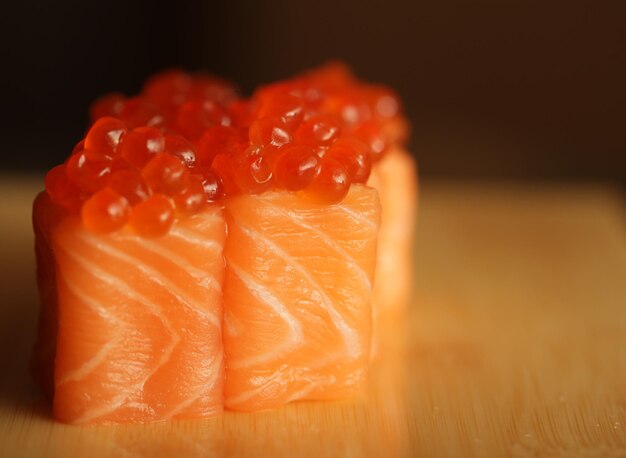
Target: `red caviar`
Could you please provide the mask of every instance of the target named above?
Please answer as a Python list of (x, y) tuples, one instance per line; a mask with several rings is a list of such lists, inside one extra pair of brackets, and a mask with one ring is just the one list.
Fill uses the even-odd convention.
[(161, 153), (154, 156), (141, 171), (141, 176), (154, 192), (159, 192), (171, 196), (182, 191), (185, 186), (187, 173), (187, 169), (177, 157), (167, 153)]
[(325, 154), (324, 158), (332, 159), (340, 163), (344, 166), (350, 177), (352, 183), (366, 183), (370, 174), (372, 162), (370, 152), (367, 145), (358, 139), (346, 138), (339, 140), (332, 145)]
[(224, 189), (222, 181), (214, 170), (207, 168), (203, 168), (195, 171), (198, 173), (194, 176), (197, 176), (201, 182), (205, 193), (205, 200), (208, 202), (214, 202), (224, 197)]
[(284, 148), (278, 156), (274, 165), (274, 173), (277, 183), (286, 189), (291, 190), (298, 190), (303, 189), (309, 185), (317, 172), (319, 162), (319, 158), (311, 147), (303, 145), (304, 146), (293, 146)]
[(53, 202), (66, 208), (72, 210), (79, 210), (82, 203), (81, 189), (68, 178), (65, 163), (52, 168), (46, 175), (45, 180), (45, 187)]
[(169, 135), (164, 138), (164, 145), (165, 151), (180, 159), (183, 164), (188, 168), (194, 167), (196, 163), (196, 150), (193, 144), (182, 136)]
[(167, 232), (176, 217), (197, 213), (207, 204), (242, 193), (260, 193), (272, 189), (302, 191), (315, 201), (330, 204), (342, 201), (352, 184), (366, 184), (372, 166), (388, 149), (405, 141), (408, 131), (398, 97), (384, 86), (366, 84), (356, 79), (345, 65), (333, 63), (294, 78), (259, 88), (249, 99), (239, 97), (232, 84), (209, 75), (189, 74), (179, 70), (168, 70), (149, 78), (139, 95), (130, 97), (113, 92), (96, 100), (89, 110), (93, 124), (83, 140), (76, 145), (66, 163), (52, 169), (46, 176), (46, 189), (54, 202), (73, 211), (81, 211), (85, 225), (97, 231), (117, 230), (128, 223), (139, 235), (156, 236)]
[(279, 118), (284, 126), (288, 129), (293, 130), (297, 127), (302, 120), (304, 115), (304, 105), (303, 101), (300, 97), (287, 93), (279, 93), (267, 100), (259, 111), (259, 117), (263, 118), (268, 117)]
[(348, 193), (350, 186), (350, 178), (346, 169), (340, 162), (334, 159), (323, 158), (320, 164), (319, 171), (306, 190), (311, 199), (317, 202), (331, 204), (340, 202)]
[(153, 127), (138, 127), (127, 133), (124, 137), (119, 147), (120, 155), (130, 164), (138, 168), (141, 168), (155, 155), (165, 150), (165, 142), (162, 134), (160, 130)]
[(174, 206), (170, 198), (161, 194), (156, 194), (141, 202), (134, 207), (130, 216), (130, 223), (133, 229), (140, 235), (148, 237), (156, 237), (166, 234), (173, 223), (174, 219)]
[(81, 214), (84, 225), (89, 229), (95, 232), (112, 232), (121, 229), (126, 223), (130, 213), (130, 209), (128, 201), (116, 192), (108, 188), (104, 188), (91, 196), (82, 206)]
[(255, 147), (252, 151), (247, 151), (237, 163), (235, 175), (235, 180), (239, 188), (244, 191), (254, 194), (260, 193), (270, 188), (272, 184), (272, 175), (273, 177), (272, 166), (267, 157), (263, 156)]
[(334, 117), (327, 115), (317, 115), (303, 122), (295, 134), (295, 143), (313, 146), (329, 146), (338, 138), (340, 130), (340, 122)]
[(177, 127), (181, 133), (191, 140), (198, 139), (208, 129), (215, 126), (227, 126), (231, 124), (231, 120), (225, 108), (215, 101), (205, 100), (192, 100), (182, 105), (179, 109), (177, 117)]
[(125, 101), (119, 117), (131, 128), (144, 126), (155, 127), (162, 127), (165, 123), (165, 113), (157, 107), (152, 101), (143, 99), (140, 97), (134, 97)]
[(287, 129), (286, 125), (279, 118), (269, 117), (261, 117), (254, 121), (249, 128), (249, 139), (251, 144), (256, 145), (265, 145), (270, 144), (278, 147), (286, 144), (291, 141), (291, 135)]
[(79, 187), (89, 192), (94, 192), (102, 188), (111, 172), (111, 163), (110, 158), (105, 155), (94, 150), (85, 149), (72, 155), (68, 160), (66, 164), (66, 172), (69, 179)]
[(115, 118), (108, 117), (104, 117), (97, 120), (90, 129), (85, 138), (83, 147), (103, 156), (113, 157), (122, 137), (126, 132), (126, 125), (121, 121)]
[(181, 191), (176, 194), (173, 199), (177, 210), (181, 213), (187, 215), (193, 214), (200, 210), (206, 202), (204, 183), (202, 177), (196, 175), (186, 176), (184, 186)]
[(217, 155), (222, 154), (231, 154), (240, 147), (245, 145), (245, 139), (243, 132), (233, 127), (221, 126), (215, 126), (206, 131), (198, 143), (198, 153), (197, 157), (199, 165), (203, 165), (210, 166)]
[(152, 192), (138, 171), (134, 170), (119, 170), (112, 173), (107, 182), (107, 187), (115, 191), (122, 196), (126, 198), (131, 205), (135, 205), (140, 202), (147, 199)]

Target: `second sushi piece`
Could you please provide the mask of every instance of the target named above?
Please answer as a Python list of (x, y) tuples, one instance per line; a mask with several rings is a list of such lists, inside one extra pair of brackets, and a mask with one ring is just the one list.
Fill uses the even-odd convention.
[(275, 407), (294, 400), (336, 399), (363, 394), (368, 369), (371, 331), (371, 299), (380, 213), (377, 191), (363, 185), (354, 185), (340, 204), (327, 205), (309, 201), (306, 196), (285, 191), (269, 192), (259, 196), (243, 195), (227, 200), (226, 213), (229, 235), (225, 252), (227, 264), (224, 292), (225, 313), (224, 324), (224, 342), (227, 364), (225, 408), (250, 411)]

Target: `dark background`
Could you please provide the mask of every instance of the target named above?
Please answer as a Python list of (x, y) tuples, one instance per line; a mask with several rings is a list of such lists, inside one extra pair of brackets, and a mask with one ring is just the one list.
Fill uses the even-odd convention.
[(4, 5), (1, 17), (2, 67), (1, 169), (46, 169), (63, 159), (83, 133), (89, 101), (107, 91), (137, 92), (146, 75), (169, 66), (209, 70), (237, 81), (245, 94), (258, 84), (285, 77), (331, 58), (345, 59), (360, 77), (388, 84), (400, 92), (413, 125), (411, 148), (418, 158), (423, 176), (554, 179), (605, 179), (626, 184), (626, 2), (525, 0), (343, 1), (205, 2), (199, 0), (161, 3), (115, 0), (92, 2), (62, 0), (36, 3), (28, 0)]

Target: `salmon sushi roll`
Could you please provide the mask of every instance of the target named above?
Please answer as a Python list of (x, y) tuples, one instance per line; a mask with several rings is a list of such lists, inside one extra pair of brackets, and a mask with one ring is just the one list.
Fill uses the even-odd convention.
[(31, 364), (33, 376), (52, 401), (54, 418), (64, 422), (80, 424), (141, 422), (213, 416), (223, 411), (224, 359), (222, 333), (222, 287), (224, 271), (223, 249), (226, 237), (221, 181), (210, 168), (210, 159), (198, 147), (203, 133), (211, 126), (229, 121), (227, 105), (238, 99), (233, 84), (206, 74), (193, 75), (170, 69), (149, 79), (139, 95), (128, 98), (116, 92), (102, 97), (91, 106), (92, 126), (64, 163), (54, 168), (46, 175), (46, 190), (35, 199), (33, 214), (40, 304), (39, 329)]
[(377, 191), (363, 185), (353, 185), (348, 194), (341, 202), (332, 205), (310, 201), (307, 196), (288, 192), (268, 192), (258, 196), (239, 196), (226, 201), (226, 213), (229, 235), (225, 252), (227, 264), (224, 292), (225, 316), (224, 342), (227, 371), (225, 390), (225, 405), (227, 409), (251, 411), (273, 408), (294, 400), (317, 400), (347, 398), (363, 395), (368, 373), (372, 317), (371, 300), (380, 212)]
[(384, 342), (395, 338), (411, 296), (414, 274), (413, 269), (414, 241), (417, 207), (418, 187), (415, 161), (405, 149), (396, 147), (387, 152), (373, 167), (368, 184), (378, 191), (383, 209), (379, 234), (375, 275), (376, 280), (373, 291), (372, 303), (373, 319), (372, 354), (374, 358), (384, 352)]
[[(53, 415), (60, 421), (77, 424), (141, 422), (180, 418), (208, 417), (223, 411), (222, 287), (224, 270), (223, 250), (227, 233), (221, 205), (208, 202), (201, 177), (190, 173), (180, 159), (165, 150), (166, 140), (158, 130), (128, 129), (120, 120), (102, 117), (90, 130), (82, 146), (62, 165), (48, 172), (46, 190), (36, 198), (33, 211), (41, 304), (39, 335), (33, 360), (34, 371), (39, 382), (53, 400)], [(147, 156), (142, 169), (128, 165), (124, 155)], [(211, 187), (206, 176), (204, 184)]]
[(381, 205), (381, 217), (372, 301), (373, 326), (372, 345), (372, 358), (380, 354), (383, 340), (393, 335), (408, 304), (412, 289), (413, 277), (413, 243), (417, 205), (417, 170), (414, 158), (408, 153), (404, 146), (410, 133), (408, 123), (402, 114), (400, 100), (394, 92), (385, 86), (366, 83), (357, 79), (343, 63), (332, 62), (323, 66), (288, 80), (276, 83), (259, 89), (252, 99), (252, 105), (257, 106), (260, 113), (265, 114), (278, 104), (276, 94), (283, 93), (283, 105), (286, 95), (300, 97), (304, 103), (304, 110), (310, 117), (314, 114), (323, 121), (318, 128), (321, 135), (332, 136), (330, 126), (335, 126), (338, 139), (327, 149), (321, 143), (317, 145), (328, 156), (344, 155), (349, 157), (348, 161), (352, 182), (365, 183), (378, 191)]
[[(349, 398), (362, 395), (365, 389), (372, 345), (372, 325), (377, 329), (378, 310), (392, 309), (384, 302), (374, 302), (378, 282), (387, 281), (388, 269), (377, 267), (377, 247), (381, 219), (386, 217), (378, 191), (394, 205), (399, 194), (390, 189), (387, 154), (406, 137), (406, 123), (400, 115), (398, 98), (385, 87), (367, 85), (355, 79), (344, 65), (333, 63), (314, 71), (261, 88), (253, 95), (250, 105), (252, 120), (250, 130), (251, 147), (259, 152), (256, 173), (262, 171), (262, 162), (267, 161), (273, 184), (248, 177), (237, 180), (240, 169), (232, 180), (245, 191), (224, 201), (229, 232), (225, 253), (226, 259), (224, 341), (226, 362), (225, 407), (232, 410), (252, 411), (276, 407), (291, 401)], [(414, 176), (410, 165), (391, 157), (392, 169), (400, 162), (410, 166), (405, 176)], [(372, 179), (374, 187), (367, 184), (373, 166), (380, 177)], [(401, 224), (406, 223), (391, 210), (389, 217)], [(406, 249), (406, 243), (395, 247), (394, 253)], [(406, 282), (392, 284), (406, 289)], [(407, 269), (403, 262), (398, 268)]]

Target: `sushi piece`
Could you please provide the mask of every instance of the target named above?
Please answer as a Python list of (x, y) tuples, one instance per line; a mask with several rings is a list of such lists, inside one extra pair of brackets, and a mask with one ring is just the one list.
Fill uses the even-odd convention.
[[(82, 144), (64, 164), (51, 170), (46, 179), (46, 191), (36, 198), (33, 209), (41, 306), (39, 336), (33, 360), (34, 372), (45, 391), (52, 396), (54, 417), (61, 421), (75, 424), (140, 422), (213, 416), (223, 411), (222, 287), (224, 270), (223, 250), (227, 233), (221, 205), (207, 202), (216, 183), (210, 172), (200, 175), (191, 174), (180, 158), (164, 150), (168, 143), (178, 144), (176, 137), (164, 137), (158, 130), (130, 129), (115, 118), (102, 118), (93, 125)], [(145, 163), (140, 169), (130, 163), (137, 164), (143, 156)]]
[(413, 248), (418, 196), (416, 166), (411, 154), (400, 148), (392, 148), (375, 164), (367, 184), (378, 190), (383, 210), (378, 240), (378, 246), (375, 276), (376, 280), (373, 291), (372, 305), (373, 315), (372, 356), (376, 357), (385, 351), (381, 348), (386, 340), (394, 338), (411, 296), (413, 279)]
[[(351, 149), (349, 165), (351, 178), (353, 182), (365, 182), (379, 192), (382, 209), (372, 302), (373, 323), (372, 356), (376, 358), (380, 353), (385, 330), (393, 332), (408, 303), (411, 292), (413, 273), (412, 269), (413, 239), (417, 206), (417, 173), (415, 161), (403, 146), (407, 139), (409, 129), (406, 119), (402, 116), (399, 98), (389, 88), (365, 83), (356, 79), (345, 65), (339, 62), (332, 62), (291, 79), (260, 88), (253, 97), (251, 104), (257, 107), (259, 113), (265, 115), (279, 104), (276, 100), (282, 101), (283, 110), (296, 106), (290, 97), (301, 94), (304, 111), (310, 115), (314, 114), (323, 121), (317, 129), (329, 136), (329, 125), (335, 125), (340, 138), (325, 154), (331, 155)], [(287, 105), (286, 100), (291, 100), (292, 105)], [(279, 99), (276, 94), (283, 94)], [(291, 115), (298, 112), (292, 110)]]
[(225, 253), (227, 264), (224, 292), (224, 343), (227, 366), (225, 393), (225, 407), (232, 410), (252, 411), (276, 407), (294, 400), (316, 400), (352, 397), (363, 394), (368, 371), (371, 328), (371, 299), (380, 211), (376, 190), (363, 185), (353, 185), (341, 203), (329, 205), (312, 202), (305, 196), (283, 191), (235, 197), (226, 201), (226, 216), (229, 232)]
[[(388, 89), (361, 84), (340, 64), (332, 64), (315, 71), (259, 89), (252, 98), (253, 121), (249, 130), (252, 147), (260, 151), (255, 173), (249, 173), (246, 180), (237, 180), (239, 171), (236, 165), (233, 181), (246, 191), (261, 192), (259, 196), (244, 195), (225, 199), (229, 235), (225, 252), (227, 264), (224, 293), (225, 313), (224, 345), (227, 364), (225, 392), (226, 409), (251, 411), (275, 407), (294, 400), (334, 399), (358, 396), (364, 390), (372, 343), (372, 299), (380, 216), (379, 198), (376, 189), (366, 185), (373, 163), (385, 178), (374, 182), (381, 190), (388, 185), (386, 166), (380, 166), (389, 150), (406, 135), (406, 125), (399, 116), (397, 99)], [(264, 158), (276, 184), (289, 192), (276, 193), (262, 180), (250, 180), (249, 176), (258, 177)], [(278, 143), (280, 152), (271, 153)], [(383, 268), (381, 282), (386, 273)]]

